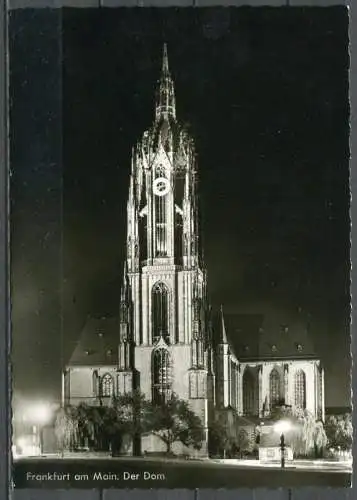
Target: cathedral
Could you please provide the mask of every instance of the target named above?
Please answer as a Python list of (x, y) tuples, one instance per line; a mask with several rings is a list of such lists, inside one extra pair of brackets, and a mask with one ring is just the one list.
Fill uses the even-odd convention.
[[(207, 278), (200, 238), (200, 217), (198, 200), (197, 157), (193, 140), (177, 118), (174, 82), (169, 69), (167, 49), (164, 44), (161, 75), (158, 84), (153, 124), (132, 150), (131, 168), (127, 206), (126, 254), (118, 317), (88, 317), (81, 337), (63, 374), (63, 403), (75, 405), (84, 402), (91, 405), (110, 404), (114, 395), (138, 389), (150, 400), (165, 402), (173, 393), (188, 402), (191, 409), (199, 416), (206, 431), (206, 440), (200, 452), (207, 454), (208, 428), (217, 411), (228, 409), (240, 417), (257, 422), (268, 417), (275, 406), (286, 405), (307, 409), (317, 418), (324, 419), (324, 374), (322, 364), (314, 354), (305, 326), (273, 323), (262, 315), (226, 315), (223, 308), (214, 313), (208, 299)], [(141, 448), (142, 452), (161, 451), (163, 443), (153, 435), (142, 436)]]

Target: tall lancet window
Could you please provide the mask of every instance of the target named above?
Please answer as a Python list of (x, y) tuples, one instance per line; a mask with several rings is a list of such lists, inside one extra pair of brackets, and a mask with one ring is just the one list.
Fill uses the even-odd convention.
[(101, 396), (104, 397), (111, 397), (113, 394), (113, 379), (111, 375), (110, 374), (106, 374), (102, 377), (101, 384)]
[(152, 394), (153, 402), (157, 404), (161, 404), (168, 400), (171, 394), (171, 362), (169, 352), (164, 348), (159, 348), (154, 350), (153, 354), (152, 363)]
[(167, 287), (164, 283), (160, 282), (155, 284), (152, 290), (152, 335), (153, 341), (155, 341), (162, 337), (167, 341), (169, 337), (169, 324), (168, 319), (169, 313), (169, 291)]
[(148, 251), (147, 230), (147, 218), (146, 214), (143, 214), (139, 220), (139, 230), (140, 252), (140, 259), (145, 261), (148, 257)]
[(304, 409), (306, 408), (306, 376), (303, 370), (298, 370), (295, 375), (294, 383), (295, 401), (295, 405), (297, 408)]
[[(183, 248), (183, 213), (182, 209), (184, 196), (184, 188), (185, 178), (182, 172), (178, 171), (175, 176), (174, 192), (175, 198), (175, 224), (174, 233), (175, 255), (175, 260), (178, 265), (182, 264)], [(185, 160), (181, 158), (181, 162), (178, 162), (180, 168), (183, 168)]]
[(281, 401), (281, 378), (279, 373), (277, 369), (275, 368), (271, 371), (269, 380), (270, 384), (270, 401), (271, 407), (274, 407), (279, 405)]
[[(156, 257), (163, 257), (167, 256), (167, 241), (166, 218), (166, 196), (163, 194), (165, 191), (160, 192), (161, 185), (158, 181), (157, 186), (157, 193), (158, 193), (155, 197), (155, 213), (156, 245)], [(162, 185), (162, 189), (165, 189), (164, 182)]]
[(258, 410), (258, 392), (257, 381), (255, 376), (253, 372), (247, 367), (243, 375), (243, 411), (244, 415), (255, 415)]

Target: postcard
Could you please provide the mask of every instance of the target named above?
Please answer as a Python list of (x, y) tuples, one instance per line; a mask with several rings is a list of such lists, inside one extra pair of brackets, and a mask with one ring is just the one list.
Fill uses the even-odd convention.
[(347, 8), (217, 8), (155, 8), (69, 9), (12, 13), (9, 28), (10, 48), (11, 248), (13, 415), (13, 480), (15, 488), (206, 488), (351, 487), (352, 447), (350, 324), (349, 51)]

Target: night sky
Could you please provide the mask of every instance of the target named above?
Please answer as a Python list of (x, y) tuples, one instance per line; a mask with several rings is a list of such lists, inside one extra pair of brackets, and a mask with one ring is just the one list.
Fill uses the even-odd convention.
[(203, 241), (212, 304), (217, 307), (223, 302), (226, 312), (263, 314), (276, 318), (277, 324), (298, 321), (309, 326), (316, 352), (325, 364), (326, 406), (350, 405), (349, 372), (349, 272), (348, 9), (334, 8), (107, 9), (97, 10), (74, 9), (56, 12), (13, 12), (10, 25), (11, 73), (11, 151), (13, 376), (15, 391), (28, 396), (59, 398), (61, 364), (66, 362), (88, 314), (117, 314), (125, 239), (125, 215), (131, 147), (153, 121), (155, 88), (160, 71), (163, 41), (168, 42), (169, 66), (175, 80), (178, 118), (189, 125), (198, 150), (201, 206), (203, 214)]

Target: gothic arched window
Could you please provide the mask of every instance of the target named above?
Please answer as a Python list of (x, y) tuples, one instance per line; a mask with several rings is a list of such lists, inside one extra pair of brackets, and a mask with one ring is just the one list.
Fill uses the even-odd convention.
[(101, 384), (101, 396), (104, 397), (109, 397), (113, 395), (113, 379), (111, 375), (110, 374), (106, 374), (102, 377)]
[(165, 340), (169, 335), (168, 308), (169, 310), (169, 291), (165, 284), (161, 282), (155, 284), (152, 290), (152, 333), (153, 341), (157, 340), (162, 336)]
[(153, 402), (157, 404), (163, 403), (169, 398), (171, 391), (171, 362), (169, 352), (164, 348), (159, 348), (154, 350), (153, 354), (152, 363), (152, 388)]
[(256, 378), (250, 369), (246, 369), (243, 375), (243, 411), (245, 415), (255, 415), (257, 412), (257, 395)]
[(176, 263), (180, 265), (182, 264), (183, 250), (183, 211), (179, 208), (182, 204), (182, 201), (184, 197), (185, 177), (179, 170), (175, 176), (174, 190), (175, 202), (175, 222), (174, 235), (175, 255), (175, 259)]
[(273, 407), (279, 405), (281, 398), (281, 380), (280, 375), (277, 369), (274, 368), (271, 372), (269, 381), (270, 383), (270, 399), (271, 407)]
[(99, 382), (98, 371), (96, 370), (94, 370), (92, 374), (92, 381), (93, 395), (96, 397), (100, 396), (99, 395)]
[(294, 385), (295, 399), (295, 406), (299, 408), (304, 409), (306, 408), (306, 378), (305, 374), (303, 370), (298, 370), (295, 375)]

